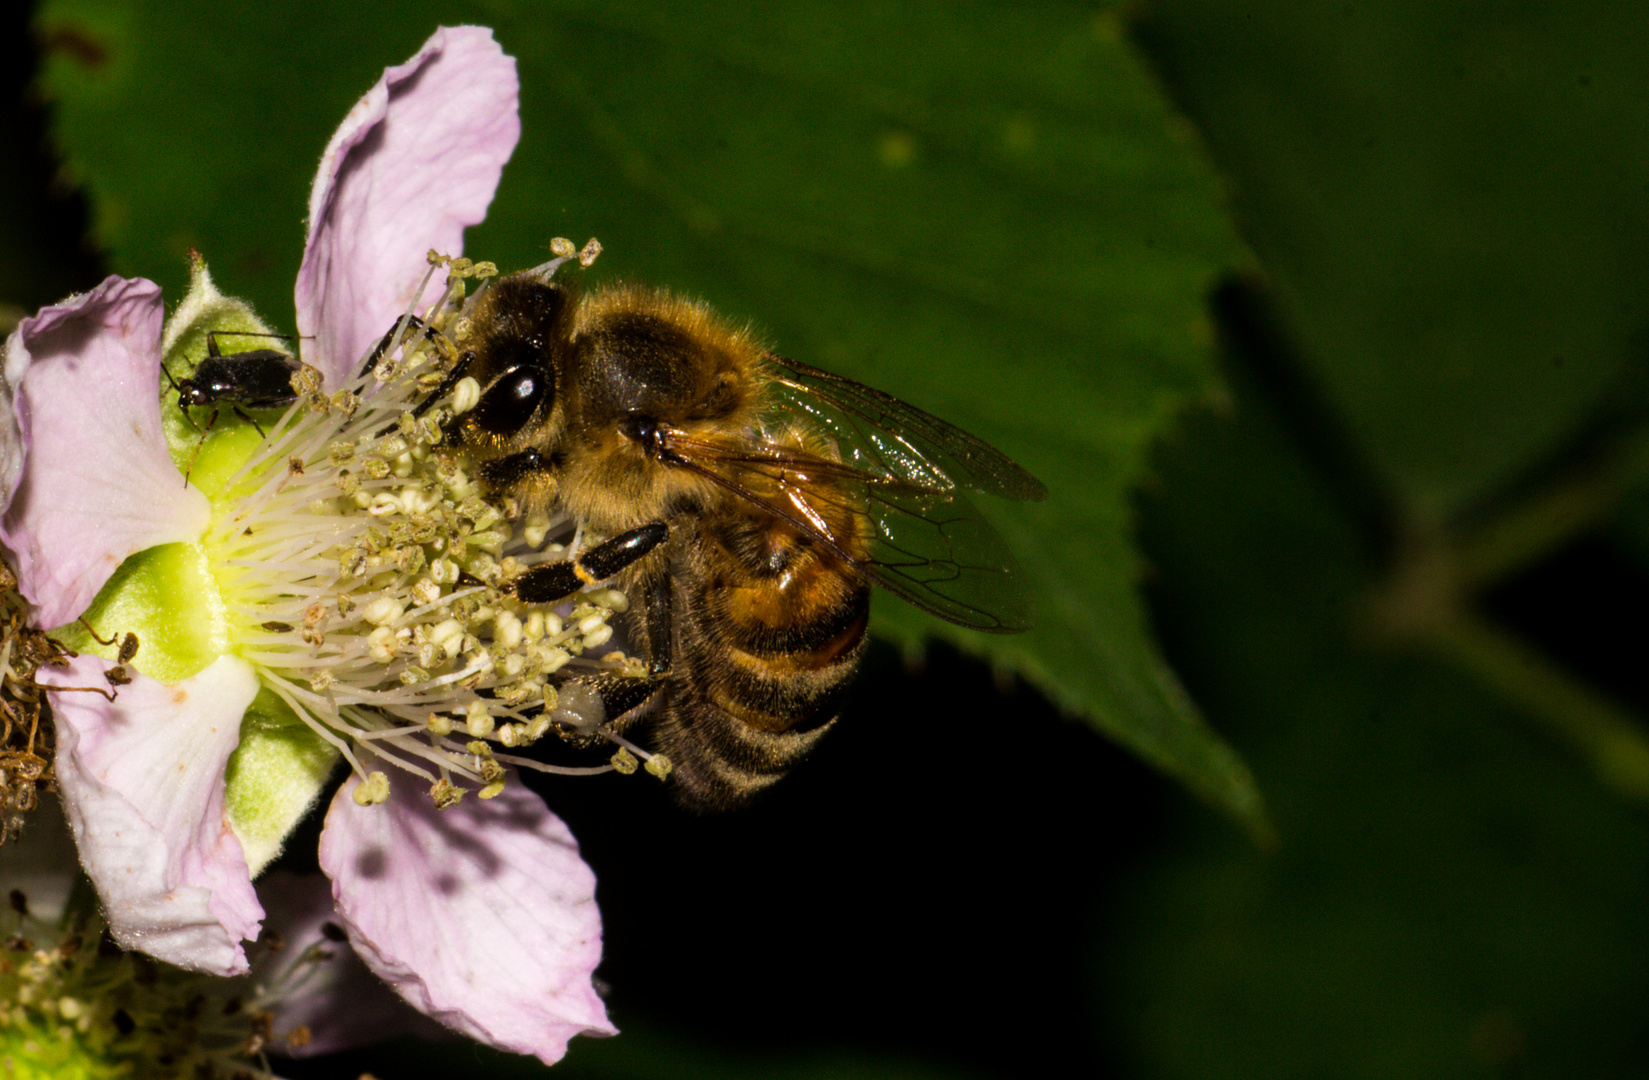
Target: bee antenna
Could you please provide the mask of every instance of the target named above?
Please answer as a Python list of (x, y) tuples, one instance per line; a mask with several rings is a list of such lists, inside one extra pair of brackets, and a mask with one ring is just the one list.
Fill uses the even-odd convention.
[(181, 395), (182, 389), (176, 379), (171, 375), (163, 360), (160, 366), (162, 371), (171, 385), (173, 389)]

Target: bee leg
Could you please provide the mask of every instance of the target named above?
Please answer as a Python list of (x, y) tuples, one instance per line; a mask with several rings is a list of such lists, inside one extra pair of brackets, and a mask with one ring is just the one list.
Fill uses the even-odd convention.
[(397, 342), (407, 340), (409, 328), (433, 344), (447, 359), (455, 361), (455, 371), (447, 375), (438, 389), (415, 411), (415, 415), (420, 415), (462, 378), (462, 369), (467, 368), (474, 355), (468, 352), (460, 357), (455, 357), (453, 347), (445, 336), (416, 316), (408, 314), (397, 320), (368, 356), (361, 370), (362, 377), (370, 372)]
[[(646, 634), (650, 656), (647, 674), (640, 677), (604, 674), (581, 678), (577, 681), (578, 690), (563, 690), (562, 703), (574, 715), (583, 714), (587, 745), (597, 741), (595, 733), (598, 728), (609, 737), (620, 736), (649, 711), (646, 707), (666, 682), (671, 670), (671, 643), (673, 635), (670, 584), (659, 575), (648, 585), (645, 603)], [(587, 695), (592, 695), (600, 702), (591, 701)]]
[(668, 534), (668, 526), (662, 522), (654, 522), (615, 536), (565, 561), (534, 567), (503, 588), (527, 603), (549, 603), (569, 596), (581, 588), (613, 577), (632, 565), (665, 540)]
[(631, 714), (647, 703), (662, 685), (662, 681), (651, 677), (629, 678), (618, 676), (607, 676), (591, 679), (591, 685), (600, 696), (607, 725), (619, 730), (629, 725), (623, 721)]
[(657, 575), (648, 590), (646, 614), (646, 626), (649, 655), (649, 675), (655, 678), (662, 678), (670, 673), (672, 666), (673, 622), (672, 611), (672, 595), (669, 581)]
[(529, 449), (489, 462), (482, 462), (476, 467), (477, 474), (484, 484), (495, 489), (506, 489), (535, 473), (554, 471), (555, 465), (536, 449)]
[(419, 330), (428, 338), (432, 333), (430, 328), (416, 316), (408, 314), (396, 320), (390, 329), (383, 336), (368, 356), (362, 367), (360, 375), (367, 375), (389, 350), (396, 340), (404, 335), (407, 329), (412, 328)]
[(639, 751), (622, 734), (647, 712), (647, 707), (666, 682), (661, 678), (600, 674), (577, 676), (561, 684), (554, 720), (559, 738), (571, 745), (585, 750), (606, 743), (614, 743)]
[(422, 417), (434, 404), (451, 391), (465, 375), (478, 354), (473, 350), (467, 350), (458, 357), (452, 369), (443, 378), (440, 384), (421, 402), (411, 411), (414, 418)]

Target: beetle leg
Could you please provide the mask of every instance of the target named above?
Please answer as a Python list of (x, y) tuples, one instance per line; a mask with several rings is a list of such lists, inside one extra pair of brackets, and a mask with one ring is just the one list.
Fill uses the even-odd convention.
[(258, 423), (251, 416), (241, 409), (238, 405), (234, 405), (233, 408), (237, 416), (254, 427), (262, 438), (267, 438), (266, 434)]
[[(218, 418), (218, 408), (214, 406), (210, 418), (204, 428), (202, 428), (200, 437), (185, 469), (183, 478), (185, 487), (188, 486), (193, 467), (203, 446), (207, 436), (215, 424)], [(184, 413), (187, 417), (187, 409), (183, 409)]]

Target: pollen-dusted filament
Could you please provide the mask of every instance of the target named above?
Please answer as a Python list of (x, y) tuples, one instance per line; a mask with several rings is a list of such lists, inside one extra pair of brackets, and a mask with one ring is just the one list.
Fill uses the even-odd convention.
[(611, 588), (588, 588), (555, 611), (524, 604), (499, 589), (534, 563), (566, 557), (565, 547), (544, 542), (572, 523), (531, 517), (517, 527), (515, 507), (489, 501), (442, 442), (443, 425), (478, 399), (473, 379), (443, 387), (455, 359), (442, 330), (458, 319), (465, 275), (486, 276), (462, 260), (453, 260), (446, 296), (419, 320), (402, 319), (369, 369), (330, 395), (321, 392), (319, 373), (307, 367), (293, 380), (301, 395), (235, 477), (206, 536), (242, 655), (298, 716), (335, 747), (368, 782), (356, 789), (361, 802), (379, 801), (388, 790), (362, 760), (362, 750), (429, 780), (437, 802), (454, 802), (466, 781), (488, 796), (501, 788), (502, 763), (557, 772), (605, 772), (613, 766), (566, 769), (490, 750), (530, 745), (556, 726), (589, 730), (579, 693), (560, 701), (555, 674), (565, 668), (632, 670), (636, 664), (619, 651), (587, 656), (611, 639), (610, 617), (627, 609), (626, 596)]

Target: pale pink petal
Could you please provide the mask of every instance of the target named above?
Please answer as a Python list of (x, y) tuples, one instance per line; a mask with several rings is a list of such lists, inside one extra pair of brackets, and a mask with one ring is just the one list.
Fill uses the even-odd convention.
[(547, 1063), (559, 1060), (573, 1034), (615, 1034), (591, 980), (601, 954), (600, 920), (594, 897), (594, 875), (579, 856), (573, 836), (536, 795), (513, 781), (496, 799), (481, 800), (470, 794), (456, 807), (438, 812), (418, 782), (396, 775), (389, 802), (361, 808), (351, 798), (358, 781), (352, 776), (332, 800), (320, 846), (320, 866), (332, 877), (340, 918), (363, 961), (422, 1012), (466, 1035), (507, 1050), (535, 1055)]
[[(330, 882), (320, 874), (299, 875), (277, 870), (258, 881), (257, 892), (266, 910), (266, 926), (281, 937), (285, 947), (254, 962), (255, 975), (271, 996), (272, 1052), (300, 1058), (409, 1035), (433, 1039), (452, 1034), (413, 1009), (366, 968), (347, 941), (337, 940), (325, 932), (329, 923), (342, 935)], [(294, 1047), (286, 1039), (299, 1027), (308, 1029), (308, 1040)]]
[[(485, 27), (440, 28), (409, 62), (387, 70), (378, 84), (352, 109), (326, 149), (311, 194), (306, 248), (296, 287), (297, 324), (306, 361), (319, 368), (334, 387), (358, 363), (368, 348), (406, 311), (428, 267), (426, 256), (431, 248), (448, 255), (460, 254), (464, 228), (483, 220), (504, 166), (519, 139), (518, 83), (514, 58), (506, 57)], [(433, 299), (442, 284), (438, 277), (427, 295)]]
[(198, 539), (209, 519), (210, 505), (197, 489), (187, 486), (168, 453), (161, 428), (158, 389), (163, 306), (158, 286), (146, 280), (111, 277), (90, 292), (47, 308), (24, 320), (6, 343), (5, 371), (27, 452), (20, 482), (0, 524), (0, 539), (13, 554), (21, 593), (38, 607), (38, 624), (54, 628), (80, 615), (119, 564), (132, 554), (163, 543)]
[[(188, 969), (223, 975), (245, 973), (249, 965), (240, 942), (256, 938), (263, 916), (239, 845), (224, 815), (225, 767), (239, 740), (240, 720), (259, 687), (251, 666), (236, 657), (222, 657), (198, 675), (171, 686), (138, 674), (111, 703), (100, 693), (59, 689), (50, 695), (56, 719), (56, 779), (82, 863), (97, 890), (113, 936), (122, 946)], [(40, 667), (36, 681), (55, 687), (109, 687), (103, 676), (109, 665), (95, 656), (80, 656), (66, 668)]]
[[(22, 475), (25, 446), (15, 410), (15, 399), (10, 382), (0, 366), (0, 514), (5, 510)], [(26, 366), (27, 360), (20, 360), (20, 366)], [(10, 340), (6, 351), (10, 352)]]

